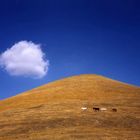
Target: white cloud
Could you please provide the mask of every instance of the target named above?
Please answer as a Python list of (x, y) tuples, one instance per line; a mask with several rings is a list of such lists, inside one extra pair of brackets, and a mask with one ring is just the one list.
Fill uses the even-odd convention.
[(8, 49), (0, 55), (0, 66), (4, 68), (10, 75), (18, 76), (22, 76), (36, 78), (40, 78), (44, 77), (47, 73), (48, 71), (49, 61), (45, 59), (45, 55), (42, 51), (41, 49), (41, 45), (40, 44), (36, 44), (30, 41), (20, 41), (12, 46), (12, 47)]

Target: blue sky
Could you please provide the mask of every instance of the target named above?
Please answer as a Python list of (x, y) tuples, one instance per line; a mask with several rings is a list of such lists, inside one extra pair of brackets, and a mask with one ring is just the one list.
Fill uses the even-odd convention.
[(48, 71), (44, 77), (35, 79), (31, 77), (19, 76), (10, 75), (4, 68), (0, 67), (0, 99), (7, 98), (40, 85), (69, 76), (80, 74), (90, 73), (103, 75), (123, 82), (140, 86), (140, 7), (140, 2), (136, 0), (79, 0), (13, 0), (7, 0), (3, 1), (0, 1), (0, 55), (8, 49), (6, 48), (11, 48), (15, 43), (19, 43), (21, 41), (31, 41), (35, 44), (40, 44), (42, 53), (46, 54), (45, 60), (49, 60), (49, 64)]

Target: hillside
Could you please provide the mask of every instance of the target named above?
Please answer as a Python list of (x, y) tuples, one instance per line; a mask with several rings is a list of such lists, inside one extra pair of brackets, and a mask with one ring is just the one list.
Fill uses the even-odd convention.
[[(0, 140), (51, 140), (66, 140), (64, 139), (73, 140), (81, 139), (84, 140), (127, 140), (139, 140), (140, 138), (140, 88), (97, 75), (81, 75), (70, 77), (47, 84), (17, 95), (2, 101), (0, 101)], [(106, 108), (106, 111), (94, 111), (92, 107), (102, 108)], [(117, 109), (117, 113), (112, 111), (113, 108)], [(81, 107), (86, 107), (86, 110), (82, 110)]]

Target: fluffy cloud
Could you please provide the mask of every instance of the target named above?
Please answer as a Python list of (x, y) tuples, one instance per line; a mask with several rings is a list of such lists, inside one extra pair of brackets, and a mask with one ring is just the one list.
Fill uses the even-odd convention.
[(20, 41), (12, 46), (12, 47), (8, 49), (0, 55), (0, 66), (4, 68), (10, 75), (18, 76), (22, 76), (36, 78), (40, 78), (44, 77), (47, 73), (49, 64), (49, 61), (45, 59), (45, 55), (42, 51), (41, 49), (41, 45), (40, 44), (36, 44), (30, 41)]

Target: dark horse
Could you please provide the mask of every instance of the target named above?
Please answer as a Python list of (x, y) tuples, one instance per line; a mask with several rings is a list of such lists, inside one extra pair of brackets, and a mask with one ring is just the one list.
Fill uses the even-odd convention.
[(117, 109), (116, 108), (112, 108), (113, 113), (114, 112), (117, 112)]
[(94, 107), (93, 106), (93, 110), (96, 111), (100, 111), (100, 108)]

